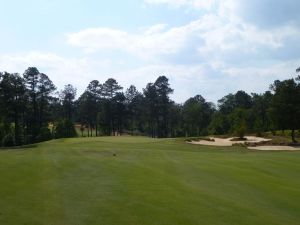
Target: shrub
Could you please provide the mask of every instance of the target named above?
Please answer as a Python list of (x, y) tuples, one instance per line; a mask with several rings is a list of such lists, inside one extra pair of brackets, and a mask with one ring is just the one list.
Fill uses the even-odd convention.
[(65, 120), (61, 120), (56, 124), (55, 133), (55, 138), (64, 138), (75, 137), (77, 136), (74, 124), (73, 125), (72, 121), (64, 119)]
[(48, 127), (43, 127), (40, 129), (39, 136), (38, 134), (37, 139), (39, 142), (51, 140), (53, 137)]
[(6, 147), (10, 147), (15, 145), (14, 135), (10, 133), (6, 135), (5, 135), (2, 140), (2, 146)]
[(240, 139), (244, 139), (244, 137), (246, 133), (247, 128), (246, 127), (245, 123), (243, 123), (240, 125), (235, 127), (234, 131), (234, 135), (238, 136)]

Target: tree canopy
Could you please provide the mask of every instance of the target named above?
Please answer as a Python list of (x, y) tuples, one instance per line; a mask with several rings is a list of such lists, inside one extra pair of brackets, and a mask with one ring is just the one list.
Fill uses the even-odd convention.
[[(260, 134), (267, 131), (284, 130), (291, 130), (292, 141), (296, 141), (295, 134), (300, 128), (300, 76), (282, 81), (276, 80), (265, 93), (253, 93), (249, 94), (242, 90), (228, 94), (220, 99), (217, 105), (207, 101), (204, 97), (199, 94), (186, 100), (182, 105), (172, 101), (171, 96), (174, 92), (166, 76), (159, 76), (155, 81), (148, 83), (141, 93), (133, 84), (123, 91), (123, 87), (114, 79), (110, 78), (102, 83), (97, 80), (92, 80), (87, 86), (85, 91), (77, 97), (77, 89), (71, 84), (65, 85), (64, 89), (57, 92), (55, 86), (49, 77), (34, 67), (29, 67), (23, 74), (0, 72), (0, 146), (9, 146), (27, 144), (48, 140), (54, 138), (73, 137), (79, 134), (83, 136), (118, 135), (128, 134), (135, 135), (145, 135), (155, 138), (177, 137), (184, 136), (198, 136), (210, 134), (234, 134), (242, 137), (246, 133), (255, 133)], [(300, 67), (295, 71), (300, 74)]]

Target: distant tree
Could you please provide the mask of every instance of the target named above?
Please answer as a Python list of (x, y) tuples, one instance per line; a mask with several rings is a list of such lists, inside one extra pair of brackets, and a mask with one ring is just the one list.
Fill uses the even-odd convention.
[(235, 107), (240, 108), (246, 109), (250, 109), (252, 106), (253, 105), (251, 96), (245, 92), (243, 91), (239, 91), (235, 94), (234, 98), (235, 96)]
[(218, 107), (220, 112), (225, 115), (225, 114), (229, 114), (233, 111), (236, 106), (235, 95), (231, 94), (227, 94), (229, 95), (224, 96), (222, 99), (218, 100)]
[[(255, 94), (250, 95), (241, 90), (233, 94), (228, 94), (218, 101), (217, 107), (212, 103), (208, 102), (200, 95), (190, 98), (183, 104), (177, 104), (169, 98), (173, 91), (166, 76), (159, 76), (154, 83), (148, 83), (141, 94), (132, 84), (124, 93), (121, 87), (115, 79), (111, 78), (107, 80), (102, 84), (96, 80), (91, 81), (82, 95), (76, 100), (76, 88), (69, 84), (59, 94), (55, 93), (56, 87), (47, 75), (39, 72), (36, 67), (30, 67), (24, 72), (23, 77), (15, 73), (0, 72), (0, 146), (10, 146), (30, 143), (47, 140), (53, 137), (59, 138), (76, 136), (76, 131), (74, 125), (75, 121), (81, 124), (82, 135), (86, 127), (88, 136), (92, 136), (95, 129), (97, 135), (113, 135), (125, 133), (148, 135), (152, 137), (163, 138), (167, 137), (208, 135), (208, 133), (219, 134), (233, 133), (242, 138), (247, 132), (255, 132), (259, 135), (266, 131), (277, 129), (292, 129), (292, 139), (295, 143), (295, 130), (300, 129), (300, 75), (296, 78), (282, 81), (275, 81), (271, 88), (272, 92), (268, 91), (262, 94)], [(295, 71), (300, 74), (300, 67)]]
[(58, 122), (56, 126), (56, 138), (67, 137), (71, 137), (76, 136), (76, 134), (73, 121), (73, 115), (75, 108), (75, 102), (74, 102), (76, 95), (77, 89), (70, 84), (64, 86), (66, 87), (61, 91), (60, 95), (61, 103), (62, 101), (62, 106), (64, 113), (64, 118), (59, 121)]
[(118, 83), (115, 79), (111, 78), (107, 79), (101, 88), (101, 98), (105, 100), (102, 100), (102, 107), (103, 107), (102, 111), (98, 116), (100, 115), (100, 119), (105, 127), (109, 128), (105, 130), (109, 131), (109, 135), (115, 135), (116, 133), (116, 115), (114, 109), (114, 103), (115, 99), (114, 98), (115, 96), (120, 94), (120, 92), (123, 88)]
[(55, 138), (68, 138), (75, 137), (77, 136), (76, 131), (74, 125), (71, 120), (66, 119), (62, 119), (58, 121), (57, 122), (55, 126), (56, 127), (55, 132)]
[(282, 81), (277, 80), (271, 85), (271, 89), (274, 93), (274, 96), (272, 100), (272, 106), (271, 110), (272, 114), (272, 117), (275, 122), (282, 130), (287, 129), (292, 129), (291, 135), (293, 143), (296, 142), (295, 135), (295, 130), (300, 128), (300, 86), (298, 82), (294, 79), (289, 79)]
[(56, 89), (55, 85), (53, 83), (46, 74), (40, 73), (39, 76), (38, 85), (38, 89), (36, 98), (37, 102), (38, 127), (39, 131), (37, 138), (38, 141), (42, 141), (51, 139), (51, 136), (49, 128), (49, 121), (51, 121), (51, 116), (49, 112), (50, 106), (50, 104), (53, 98), (52, 94)]
[(169, 113), (170, 99), (169, 95), (173, 93), (174, 90), (171, 88), (167, 77), (163, 76), (159, 76), (161, 77), (158, 77), (154, 84), (156, 92), (157, 100), (157, 114), (158, 137), (167, 137), (168, 135), (168, 125)]
[(229, 94), (222, 98), (223, 99), (218, 100), (218, 105), (220, 112), (222, 112), (224, 114), (230, 114), (236, 108), (241, 108), (248, 109), (252, 107), (252, 100), (250, 95), (243, 91), (238, 91), (237, 93), (233, 94)]
[(86, 89), (86, 91), (90, 93), (93, 97), (93, 98), (98, 99), (101, 97), (101, 93), (103, 89), (103, 87), (98, 80), (94, 80), (92, 81), (91, 81)]
[(50, 138), (50, 132), (48, 127), (51, 116), (49, 113), (50, 103), (53, 97), (52, 95), (56, 88), (53, 83), (46, 74), (40, 73), (36, 67), (30, 67), (24, 72), (23, 77), (26, 87), (26, 94), (28, 97), (28, 101), (26, 105), (25, 115), (26, 121), (26, 127), (28, 139), (28, 142), (42, 141)]
[(111, 104), (109, 100), (105, 99), (102, 99), (100, 105), (101, 103), (101, 106), (97, 114), (97, 121), (99, 126), (100, 132), (102, 135), (106, 135), (108, 136), (112, 135), (112, 123), (111, 125), (112, 115)]
[(139, 100), (142, 98), (142, 94), (139, 92), (138, 91), (135, 86), (132, 85), (126, 90), (125, 95), (125, 104), (128, 117), (128, 126), (131, 132), (131, 134), (132, 136), (134, 131), (137, 127), (139, 114), (139, 107), (141, 103)]
[(208, 130), (210, 134), (214, 134), (218, 135), (227, 134), (230, 130), (232, 125), (228, 115), (224, 114), (220, 111), (216, 111), (212, 116), (211, 121), (208, 127)]
[(245, 134), (247, 133), (249, 129), (247, 121), (249, 121), (250, 113), (250, 111), (244, 108), (235, 108), (235, 109), (229, 116), (231, 123), (231, 133), (237, 136), (241, 139), (244, 138)]
[(15, 141), (13, 135), (13, 131), (9, 115), (11, 107), (9, 109), (8, 107), (8, 103), (6, 95), (7, 91), (6, 90), (8, 85), (6, 84), (9, 83), (10, 85), (10, 81), (8, 82), (6, 80), (11, 80), (6, 78), (11, 76), (10, 75), (10, 74), (6, 72), (0, 72), (0, 147), (11, 146), (15, 144)]
[(111, 78), (110, 78), (102, 85), (101, 94), (102, 96), (106, 98), (111, 99), (121, 90), (124, 88), (122, 87), (121, 87), (115, 79)]
[(27, 90), (27, 93), (29, 97), (29, 99), (26, 109), (27, 107), (26, 114), (26, 126), (27, 130), (28, 142), (35, 142), (39, 132), (38, 113), (37, 94), (38, 96), (38, 86), (40, 73), (36, 67), (30, 67), (24, 72), (23, 76)]
[(63, 110), (64, 112), (63, 107), (59, 98), (54, 96), (52, 96), (49, 101), (49, 105), (48, 110), (50, 127), (52, 135), (54, 135), (55, 129), (55, 128), (54, 124), (58, 121), (59, 121), (65, 117)]
[(98, 114), (100, 105), (102, 86), (97, 80), (92, 80), (89, 84), (84, 93), (79, 97), (78, 102), (78, 111), (80, 119), (81, 125), (84, 126), (84, 125), (88, 127), (88, 137), (91, 133), (91, 136), (93, 136), (92, 132), (95, 127), (95, 135), (98, 136)]
[[(242, 126), (248, 130), (252, 127), (251, 123), (253, 123), (250, 116), (245, 117), (245, 121), (241, 122), (241, 120), (233, 121), (234, 117), (239, 112), (244, 112), (251, 110), (253, 106), (253, 102), (252, 97), (243, 91), (239, 91), (234, 94), (229, 94), (224, 97), (218, 101), (219, 112), (215, 115), (213, 117), (212, 123), (209, 127), (210, 131), (218, 134), (234, 133), (234, 130), (238, 130), (238, 126)], [(248, 116), (249, 112), (247, 112)]]
[(90, 134), (92, 137), (92, 129), (95, 124), (96, 124), (97, 118), (97, 104), (93, 97), (91, 93), (87, 91), (85, 91), (79, 98), (77, 102), (77, 111), (79, 122), (80, 120), (81, 127), (86, 127), (87, 129), (87, 134), (89, 138)]
[[(1, 111), (0, 115), (2, 115), (2, 129), (4, 129), (2, 139), (5, 138), (6, 140), (1, 142), (7, 142), (8, 137), (12, 139), (10, 145), (14, 144), (18, 145), (22, 143), (21, 136), (21, 114), (25, 105), (25, 101), (24, 97), (25, 91), (25, 87), (24, 80), (17, 74), (3, 73), (1, 78), (0, 87), (0, 93)], [(14, 132), (11, 128), (11, 124), (13, 124)]]
[(140, 94), (134, 85), (131, 85), (126, 91), (125, 93), (126, 101), (128, 104), (132, 102), (136, 96)]
[(181, 104), (177, 104), (173, 101), (171, 101), (169, 105), (169, 118), (168, 125), (169, 123), (170, 136), (173, 137), (184, 136), (185, 134), (183, 128), (182, 107), (183, 108)]
[(126, 97), (125, 96), (123, 93), (118, 93), (113, 97), (112, 102), (112, 106), (113, 118), (114, 126), (113, 126), (120, 136), (121, 135), (122, 135), (125, 122), (126, 115), (125, 106)]
[(145, 97), (144, 108), (145, 106), (144, 114), (145, 112), (145, 121), (143, 122), (147, 123), (147, 127), (146, 129), (148, 134), (153, 138), (158, 137), (158, 131), (157, 133), (158, 127), (158, 122), (159, 118), (158, 111), (158, 98), (155, 85), (152, 83), (148, 83), (145, 89), (143, 89), (143, 93)]
[(184, 104), (182, 114), (183, 112), (183, 117), (184, 125), (186, 133), (186, 136), (195, 136), (203, 135), (207, 133), (207, 129), (212, 117), (212, 115), (214, 111), (214, 107), (212, 103), (206, 102), (206, 100), (200, 95), (196, 95), (196, 96), (187, 100)]
[(251, 119), (253, 123), (251, 124), (252, 128), (253, 131), (260, 135), (263, 133), (261, 132), (269, 131), (271, 128), (271, 123), (269, 115), (270, 107), (272, 99), (272, 94), (269, 90), (263, 94), (252, 94), (252, 99), (253, 105), (251, 109)]
[(61, 91), (60, 96), (65, 114), (66, 118), (71, 121), (72, 119), (72, 115), (74, 108), (74, 102), (76, 95), (77, 89), (70, 84), (66, 85), (65, 84), (64, 90)]

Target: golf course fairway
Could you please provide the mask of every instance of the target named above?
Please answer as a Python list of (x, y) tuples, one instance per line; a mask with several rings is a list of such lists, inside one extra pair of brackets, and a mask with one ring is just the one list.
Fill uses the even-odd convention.
[(79, 138), (55, 140), (23, 148), (0, 150), (0, 224), (7, 225), (195, 225), (274, 225), (300, 225), (300, 152), (270, 152), (252, 151), (242, 147), (212, 147), (186, 144), (182, 139), (153, 139), (141, 137), (100, 137), (98, 138)]

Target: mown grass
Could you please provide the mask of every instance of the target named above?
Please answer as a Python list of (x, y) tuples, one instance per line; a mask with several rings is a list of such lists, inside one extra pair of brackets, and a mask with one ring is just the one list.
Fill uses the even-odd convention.
[(212, 225), (227, 224), (250, 225), (283, 224), (295, 225), (300, 223), (300, 152), (266, 152), (250, 151), (240, 147), (218, 148), (186, 144), (181, 139), (172, 139), (156, 140), (138, 137), (107, 137), (103, 138), (83, 138), (55, 140), (27, 148), (12, 149), (0, 151), (0, 224), (55, 225), (133, 225), (137, 224), (146, 225), (207, 224)]

